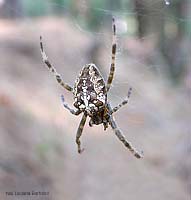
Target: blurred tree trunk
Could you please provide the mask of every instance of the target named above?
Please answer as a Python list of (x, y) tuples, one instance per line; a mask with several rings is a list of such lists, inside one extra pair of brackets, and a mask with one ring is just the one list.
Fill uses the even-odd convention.
[(189, 0), (180, 0), (182, 1), (177, 1), (172, 7), (173, 13), (174, 11), (174, 16), (176, 20), (177, 31), (175, 36), (170, 38), (165, 38), (164, 37), (163, 42), (161, 47), (165, 57), (168, 62), (169, 66), (169, 71), (174, 81), (178, 83), (185, 75), (185, 71), (188, 64), (188, 60), (190, 56), (190, 48), (191, 42), (188, 36), (187, 32), (187, 28), (189, 25), (187, 21), (189, 20), (182, 20), (185, 19), (190, 19), (189, 17), (191, 10), (191, 1)]
[(158, 37), (157, 40), (159, 40), (162, 30), (163, 32), (163, 26), (164, 25), (163, 14), (165, 13), (161, 12), (161, 11), (163, 7), (163, 3), (162, 2), (157, 0), (154, 5), (154, 7), (152, 6), (152, 2), (151, 2), (147, 0), (134, 0), (134, 7), (136, 14), (137, 21), (138, 23), (138, 27), (137, 34), (140, 39), (148, 35), (155, 33), (156, 37)]
[[(189, 49), (190, 42), (187, 35), (189, 25), (191, 25), (187, 22), (191, 20), (183, 20), (186, 19), (190, 19), (191, 7), (191, 0), (185, 0), (171, 1), (169, 6), (166, 6), (164, 1), (156, 0), (154, 6), (151, 6), (153, 2), (146, 0), (134, 0), (134, 7), (136, 12), (136, 16), (138, 24), (137, 32), (138, 38), (146, 40), (148, 39), (155, 43), (156, 48), (158, 47), (167, 62), (169, 67), (166, 69), (172, 78), (173, 80), (177, 81), (181, 79), (184, 74), (187, 61), (189, 57), (187, 49)], [(168, 25), (173, 23), (176, 30), (172, 30), (170, 25)], [(170, 19), (166, 16), (170, 16), (171, 21)]]
[(23, 12), (21, 0), (4, 0), (4, 1), (1, 6), (0, 9), (0, 17), (5, 18), (16, 18), (21, 17), (23, 16)]
[(147, 16), (147, 12), (144, 1), (140, 0), (135, 0), (134, 2), (135, 10), (136, 14), (137, 12), (136, 16), (138, 24), (138, 33), (137, 33), (139, 38), (141, 38), (145, 36), (147, 28), (147, 22), (146, 18)]

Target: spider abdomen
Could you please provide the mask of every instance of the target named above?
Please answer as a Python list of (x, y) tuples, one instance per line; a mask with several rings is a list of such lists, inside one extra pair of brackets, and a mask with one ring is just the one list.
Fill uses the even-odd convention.
[(97, 112), (102, 108), (103, 108), (106, 103), (107, 99), (105, 83), (102, 76), (97, 68), (94, 64), (89, 64), (84, 66), (80, 72), (80, 73), (75, 82), (74, 89), (74, 101), (75, 99), (74, 106), (77, 108), (81, 110), (86, 110), (89, 114)]

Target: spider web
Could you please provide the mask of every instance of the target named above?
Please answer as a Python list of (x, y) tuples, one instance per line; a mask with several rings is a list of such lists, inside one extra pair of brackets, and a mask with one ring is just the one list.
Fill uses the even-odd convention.
[[(48, 0), (47, 5), (51, 7), (58, 7), (63, 8), (66, 15), (70, 20), (74, 28), (85, 35), (92, 37), (101, 45), (101, 60), (98, 66), (106, 79), (109, 71), (111, 56), (111, 17), (115, 15), (117, 28), (117, 50), (116, 71), (112, 87), (109, 94), (109, 98), (113, 106), (117, 105), (126, 97), (129, 87), (133, 87), (133, 92), (128, 105), (128, 109), (123, 109), (119, 112), (119, 116), (123, 119), (127, 112), (131, 117), (128, 122), (128, 126), (140, 126), (141, 133), (145, 136), (152, 132), (148, 127), (150, 127), (154, 130), (151, 134), (172, 134), (177, 129), (182, 128), (184, 138), (190, 139), (190, 132), (189, 117), (185, 118), (182, 112), (186, 111), (184, 105), (190, 101), (190, 93), (191, 87), (185, 87), (184, 82), (175, 88), (171, 82), (166, 69), (169, 65), (164, 59), (156, 60), (162, 56), (159, 50), (155, 51), (156, 47), (151, 44), (155, 42), (155, 36), (160, 33), (158, 29), (155, 33), (151, 32), (137, 39), (135, 35), (137, 29), (136, 18), (138, 13), (132, 5), (134, 1), (128, 1), (130, 6), (128, 11), (119, 7), (118, 11), (111, 8), (106, 7), (90, 7), (89, 1), (82, 0), (78, 1), (80, 10), (90, 10), (94, 13), (99, 15), (99, 20), (97, 23), (97, 28), (89, 26), (83, 21), (84, 17), (82, 11), (76, 15), (70, 11), (69, 5), (62, 5), (52, 0)], [(173, 15), (170, 9), (177, 0), (160, 0), (152, 1), (147, 0), (147, 8), (151, 13), (141, 14), (145, 17), (157, 17), (167, 23), (170, 28), (165, 29), (171, 38), (174, 30), (176, 32), (177, 26), (184, 26), (191, 23), (191, 17), (178, 17)], [(178, 148), (182, 151), (187, 152), (191, 145), (184, 141), (178, 144)], [(92, 62), (87, 57), (82, 55), (79, 61), (79, 66)], [(153, 50), (154, 54), (151, 61), (148, 59), (152, 56), (146, 54), (147, 59), (145, 62), (145, 52), (147, 48)], [(181, 57), (182, 61), (189, 62), (189, 53)], [(176, 111), (184, 118), (180, 123), (180, 117), (178, 117)], [(81, 49), (74, 51), (81, 56)], [(191, 85), (191, 78), (184, 81)], [(13, 8), (9, 8), (18, 13), (20, 11)], [(158, 2), (162, 5), (158, 8)], [(191, 36), (188, 29), (188, 37)], [(181, 107), (183, 111), (176, 109)], [(28, 20), (26, 16), (25, 24)], [(168, 30), (172, 30), (169, 34)], [(143, 120), (143, 114), (145, 118)]]
[[(180, 25), (190, 24), (191, 20), (189, 17), (178, 17), (174, 15), (170, 9), (177, 1), (169, 0), (146, 1), (146, 8), (150, 12), (145, 14), (139, 11), (136, 11), (133, 5), (134, 1), (127, 1), (129, 8), (120, 8), (116, 11), (107, 5), (104, 7), (94, 6), (90, 7), (90, 2), (94, 2), (84, 0), (78, 1), (78, 14), (71, 12), (69, 3), (61, 4), (55, 2), (59, 1), (48, 0), (47, 3), (49, 7), (61, 8), (63, 13), (71, 20), (74, 28), (79, 31), (88, 36), (92, 36), (98, 43), (102, 45), (102, 49), (106, 49), (104, 56), (101, 55), (101, 63), (97, 64), (106, 79), (109, 71), (111, 54), (111, 17), (115, 15), (117, 28), (117, 49), (116, 72), (109, 95), (111, 98), (114, 106), (119, 103), (126, 97), (129, 87), (133, 87), (133, 92), (132, 96), (142, 97), (147, 96), (147, 101), (150, 97), (144, 91), (147, 90), (146, 85), (142, 88), (139, 83), (140, 81), (157, 83), (156, 87), (160, 89), (171, 83), (170, 83), (167, 70), (168, 64), (165, 59), (161, 58), (156, 61), (158, 57), (163, 57), (159, 51), (160, 50), (155, 51), (156, 46), (150, 47), (149, 41), (154, 42), (156, 35), (159, 34), (159, 30), (152, 32), (152, 31), (139, 38), (140, 41), (134, 40), (137, 28), (136, 19), (138, 14), (144, 17), (153, 17), (154, 21), (156, 16), (160, 20), (164, 20), (172, 31), (168, 34), (173, 34), (173, 31), (177, 31), (176, 26)], [(83, 22), (87, 19), (83, 16), (87, 9), (91, 11), (95, 21), (97, 15), (99, 15), (99, 19), (96, 25), (98, 27), (96, 28)], [(146, 62), (144, 56), (145, 56), (144, 51), (147, 47), (153, 50), (155, 55), (152, 55), (152, 61)], [(147, 108), (147, 112), (158, 121), (160, 121), (160, 116), (154, 112), (152, 108)], [(82, 55), (79, 61), (79, 66), (83, 66), (84, 64), (92, 62)], [(133, 109), (136, 105), (133, 105), (133, 99), (129, 107)], [(189, 58), (187, 56), (182, 58), (186, 63)], [(146, 47), (140, 47), (146, 41)], [(81, 54), (80, 49), (74, 53)], [(140, 51), (140, 56), (135, 52)], [(134, 50), (132, 46), (137, 46)], [(148, 60), (150, 55), (146, 55)], [(129, 47), (129, 43), (133, 45)]]
[[(121, 69), (117, 67), (119, 67), (121, 57), (128, 56), (128, 52), (126, 52), (126, 48), (123, 43), (126, 37), (132, 36), (135, 32), (131, 26), (136, 27), (135, 20), (138, 13), (132, 5), (133, 1), (129, 1), (129, 5), (132, 7), (127, 11), (124, 9), (119, 9), (117, 12), (111, 9), (99, 7), (90, 7), (88, 1), (79, 1), (79, 8), (83, 10), (90, 10), (96, 13), (99, 13), (100, 18), (100, 22), (98, 24), (99, 28), (97, 30), (90, 27), (89, 28), (80, 20), (83, 18), (82, 14), (78, 13), (78, 16), (76, 16), (70, 12), (68, 7), (64, 5), (59, 4), (49, 0), (48, 4), (54, 7), (63, 7), (72, 21), (74, 26), (83, 33), (89, 35), (93, 35), (98, 41), (99, 39), (106, 50), (107, 48), (107, 52), (105, 60), (107, 60), (108, 69), (110, 64), (111, 44), (111, 28), (108, 22), (111, 17), (114, 16), (117, 18), (117, 30), (118, 34), (117, 53), (117, 60), (116, 71)], [(147, 1), (147, 9), (150, 10), (150, 14), (144, 14), (149, 17), (150, 16), (157, 17), (168, 22), (173, 30), (173, 25), (175, 21), (180, 24), (190, 23), (190, 18), (177, 17), (173, 16), (169, 9), (173, 4), (174, 1), (167, 0), (159, 1)], [(137, 72), (140, 79), (144, 80), (145, 76), (151, 72), (154, 72), (156, 77), (161, 77), (161, 81), (165, 81), (164, 77), (166, 76), (164, 69), (167, 65), (164, 59), (160, 62), (154, 62), (147, 64), (142, 60), (143, 58), (136, 56), (132, 61), (134, 66), (136, 65), (142, 68)], [(117, 99), (115, 100), (119, 102), (125, 98), (117, 93), (121, 87), (126, 88), (126, 92), (129, 86), (133, 86), (135, 82), (129, 79), (125, 80), (118, 78), (116, 73), (112, 86), (115, 92), (111, 95)], [(150, 33), (140, 38), (141, 41), (148, 41), (153, 39), (157, 33)], [(82, 56), (81, 61), (82, 65), (88, 62), (85, 57), (84, 59)], [(105, 67), (103, 71), (105, 79), (107, 76), (108, 71)], [(144, 93), (144, 91), (140, 91), (134, 87), (137, 93)], [(157, 7), (160, 1), (160, 8)], [(107, 20), (103, 21), (105, 17)], [(185, 60), (188, 58), (184, 58)]]
[[(178, 118), (173, 116), (175, 112), (177, 105), (181, 106), (183, 102), (188, 102), (190, 97), (188, 97), (191, 90), (187, 88), (185, 94), (186, 96), (181, 99), (179, 97), (186, 86), (180, 84), (179, 89), (173, 87), (167, 69), (170, 64), (166, 61), (156, 45), (152, 45), (155, 41), (157, 34), (160, 34), (159, 30), (146, 34), (138, 39), (134, 39), (135, 37), (137, 27), (136, 20), (138, 13), (132, 5), (134, 1), (128, 1), (130, 7), (127, 11), (121, 8), (117, 11), (106, 7), (90, 7), (88, 1), (80, 1), (80, 8), (83, 10), (90, 10), (94, 13), (99, 13), (99, 21), (97, 24), (97, 29), (87, 25), (80, 20), (85, 18), (80, 13), (76, 16), (69, 11), (67, 6), (56, 4), (55, 2), (49, 1), (49, 5), (64, 7), (74, 26), (78, 30), (84, 34), (93, 36), (95, 40), (100, 42), (105, 51), (102, 55), (100, 69), (106, 79), (110, 67), (111, 51), (111, 19), (114, 15), (116, 19), (117, 35), (117, 49), (116, 72), (109, 95), (112, 105), (114, 106), (123, 101), (127, 94), (129, 87), (133, 87), (133, 91), (128, 108), (122, 111), (121, 118), (127, 113), (133, 116), (133, 113), (139, 113), (135, 117), (131, 117), (128, 122), (129, 126), (137, 125), (146, 123), (149, 126), (156, 130), (156, 126), (164, 126), (158, 134), (162, 134), (168, 132), (172, 132), (176, 129), (180, 129), (180, 124), (176, 126)], [(176, 17), (171, 9), (177, 1), (169, 0), (159, 1), (147, 1), (147, 9), (150, 12), (146, 14), (138, 14), (147, 17), (153, 17), (153, 20), (157, 19), (165, 22), (165, 31), (169, 38), (173, 38), (178, 26), (188, 26), (191, 22), (191, 16), (187, 15), (187, 17), (182, 16)], [(185, 140), (189, 139), (190, 137), (189, 125), (187, 124), (184, 130), (184, 138), (178, 145), (181, 149), (183, 145), (184, 152), (190, 148), (190, 143), (185, 144)], [(181, 59), (186, 63), (190, 63), (189, 54), (185, 54)], [(81, 66), (92, 61), (82, 57), (80, 61)], [(175, 100), (167, 99), (168, 94), (173, 91)], [(146, 48), (151, 48), (151, 50), (145, 55)], [(190, 31), (188, 28), (187, 33), (187, 37), (190, 38)], [(165, 109), (165, 105), (169, 105), (169, 109)], [(143, 115), (145, 115), (148, 120), (144, 119)], [(151, 130), (145, 128), (146, 132)], [(147, 57), (147, 61), (145, 61), (145, 56)], [(133, 47), (137, 45), (137, 49)], [(140, 50), (140, 54), (136, 53)], [(170, 107), (172, 103), (174, 106)], [(146, 135), (148, 133), (142, 133)]]
[[(48, 0), (47, 3), (49, 7), (62, 8), (67, 17), (72, 21), (74, 28), (84, 34), (89, 35), (94, 37), (94, 40), (98, 41), (102, 45), (102, 49), (106, 50), (101, 59), (101, 64), (100, 69), (103, 74), (105, 79), (107, 79), (107, 75), (110, 67), (111, 49), (111, 17), (115, 15), (117, 28), (117, 49), (116, 72), (110, 93), (110, 98), (111, 96), (114, 105), (119, 103), (126, 97), (129, 86), (133, 87), (133, 93), (140, 97), (145, 97), (145, 88), (140, 88), (138, 82), (154, 81), (154, 83), (158, 82), (158, 88), (170, 84), (166, 69), (169, 64), (162, 58), (159, 62), (155, 60), (150, 62), (145, 62), (144, 53), (144, 46), (141, 50), (141, 43), (134, 40), (137, 28), (136, 19), (138, 14), (133, 5), (134, 1), (127, 1), (129, 8), (119, 8), (117, 11), (107, 6), (103, 7), (94, 6), (90, 6), (90, 1), (82, 0), (78, 1), (79, 11), (77, 16), (74, 12), (72, 13), (68, 3), (63, 4), (55, 3), (59, 1)], [(139, 15), (146, 17), (157, 17), (161, 20), (166, 21), (172, 30), (171, 34), (173, 34), (173, 30), (177, 28), (174, 24), (180, 25), (190, 24), (191, 20), (190, 17), (175, 17), (170, 9), (177, 1), (173, 0), (162, 0), (152, 1), (146, 0), (146, 9), (151, 12), (144, 14), (140, 11)], [(89, 10), (98, 15), (99, 15), (99, 20), (97, 23), (97, 28), (89, 26), (89, 28), (84, 21), (83, 10)], [(139, 39), (142, 43), (154, 40), (159, 31), (157, 32), (151, 32), (140, 38)], [(81, 66), (92, 61), (82, 56), (78, 64)], [(155, 51), (156, 45), (153, 49), (156, 55), (152, 57), (160, 57), (161, 55), (159, 51)], [(159, 118), (151, 108), (146, 110), (157, 118)], [(181, 59), (188, 63), (189, 55), (181, 58)], [(13, 10), (19, 14), (19, 10), (16, 10), (10, 6), (10, 10)], [(76, 53), (80, 54), (80, 50), (76, 50)], [(135, 54), (139, 50), (141, 55)], [(129, 107), (133, 106), (133, 100), (129, 106)], [(132, 47), (138, 45), (137, 49)], [(132, 43), (131, 48), (128, 43)], [(27, 24), (27, 16), (25, 21)], [(153, 76), (149, 80), (149, 76)], [(154, 77), (155, 80), (151, 79)], [(189, 37), (190, 33), (188, 33)]]

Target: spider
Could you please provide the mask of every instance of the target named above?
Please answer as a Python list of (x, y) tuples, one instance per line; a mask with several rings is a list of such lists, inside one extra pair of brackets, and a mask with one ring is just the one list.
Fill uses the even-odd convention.
[(78, 76), (73, 87), (65, 83), (62, 79), (60, 74), (58, 74), (56, 70), (49, 61), (44, 49), (42, 41), (42, 36), (40, 36), (40, 48), (43, 61), (51, 72), (53, 73), (58, 83), (64, 88), (69, 91), (73, 93), (74, 99), (74, 104), (75, 109), (72, 108), (66, 103), (63, 94), (61, 97), (64, 107), (69, 110), (71, 114), (76, 115), (83, 113), (83, 115), (78, 128), (76, 136), (76, 141), (78, 149), (78, 153), (82, 153), (84, 149), (81, 146), (80, 138), (88, 115), (90, 117), (89, 126), (103, 124), (105, 131), (108, 127), (109, 124), (114, 131), (118, 138), (133, 155), (137, 158), (143, 157), (142, 154), (137, 151), (125, 137), (117, 126), (115, 121), (112, 115), (119, 110), (123, 106), (127, 104), (131, 94), (132, 88), (129, 88), (128, 94), (125, 100), (123, 100), (120, 104), (113, 108), (111, 108), (110, 104), (107, 99), (107, 94), (109, 91), (114, 75), (115, 70), (116, 48), (116, 27), (115, 20), (116, 19), (112, 18), (112, 27), (113, 31), (112, 40), (112, 53), (110, 70), (108, 78), (106, 84), (103, 78), (95, 64), (87, 64), (83, 67)]

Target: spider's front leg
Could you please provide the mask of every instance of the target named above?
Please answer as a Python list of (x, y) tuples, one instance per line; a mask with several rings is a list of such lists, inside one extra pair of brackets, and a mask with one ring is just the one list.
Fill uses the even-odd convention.
[(111, 63), (109, 76), (107, 82), (107, 84), (106, 88), (107, 92), (109, 91), (112, 81), (114, 77), (115, 67), (116, 51), (116, 46), (117, 48), (116, 41), (116, 29), (115, 20), (116, 19), (112, 18), (112, 27), (113, 31), (112, 42), (112, 54)]
[(58, 74), (56, 70), (49, 61), (47, 56), (44, 50), (43, 44), (42, 42), (42, 38), (40, 35), (40, 48), (43, 61), (47, 66), (52, 73), (53, 73), (56, 78), (57, 82), (63, 87), (69, 91), (72, 91), (73, 89), (72, 87), (65, 83), (64, 82), (62, 79), (60, 74)]
[(87, 118), (87, 114), (88, 113), (84, 112), (83, 116), (79, 125), (76, 136), (76, 141), (78, 148), (78, 153), (82, 153), (84, 150), (85, 149), (81, 149), (81, 145), (80, 138), (82, 134), (83, 129)]
[(68, 110), (69, 110), (71, 114), (75, 115), (79, 115), (82, 111), (78, 109), (79, 110), (75, 110), (69, 107), (70, 106), (66, 103), (63, 95), (61, 95), (61, 99), (64, 107)]
[(138, 157), (138, 159), (143, 157), (142, 153), (139, 153), (132, 145), (128, 140), (127, 142), (127, 140), (120, 130), (117, 126), (112, 116), (110, 116), (109, 121), (110, 124), (115, 133), (118, 138), (130, 151), (137, 159)]
[(128, 94), (125, 100), (124, 100), (118, 105), (112, 109), (111, 113), (113, 114), (113, 113), (118, 111), (121, 107), (125, 105), (129, 102), (129, 98), (130, 98), (132, 92), (132, 88), (130, 87), (128, 91)]

